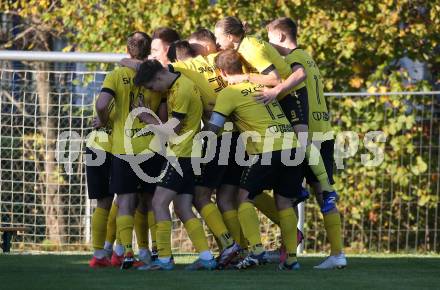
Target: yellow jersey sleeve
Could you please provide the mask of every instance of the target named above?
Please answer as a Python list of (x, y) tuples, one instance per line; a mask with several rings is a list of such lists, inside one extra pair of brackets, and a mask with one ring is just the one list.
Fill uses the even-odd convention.
[[(167, 153), (168, 155), (172, 155), (178, 157), (192, 157), (193, 141), (196, 134), (200, 131), (203, 108), (200, 93), (195, 84), (189, 79), (183, 75), (180, 75), (175, 81), (168, 93), (167, 104), (169, 117), (176, 117), (180, 119), (182, 126), (178, 137), (170, 140)], [(201, 147), (197, 151), (201, 155)]]
[(281, 55), (267, 42), (251, 36), (246, 36), (242, 41), (238, 50), (248, 64), (255, 69), (258, 73), (263, 74), (267, 74), (276, 69), (278, 72), (281, 78), (286, 79), (291, 74), (291, 70)]
[[(305, 82), (298, 85), (295, 89), (302, 87), (305, 85), (307, 89), (309, 109), (309, 115), (308, 119), (310, 136), (312, 138), (313, 132), (319, 132), (326, 133), (332, 131), (332, 128), (330, 122), (330, 116), (324, 95), (322, 78), (318, 67), (312, 57), (305, 51), (302, 49), (298, 48), (293, 50), (290, 54), (285, 57), (287, 63), (292, 66), (299, 64), (303, 66), (307, 75)], [(328, 137), (323, 139), (329, 139)]]
[(118, 76), (117, 71), (113, 71), (107, 74), (103, 82), (101, 92), (106, 92), (110, 94), (111, 94), (114, 98), (117, 90), (118, 84), (117, 80), (118, 78)]
[(176, 62), (170, 65), (170, 71), (176, 71), (181, 73), (194, 82), (196, 86), (201, 94), (201, 98), (205, 114), (207, 117), (212, 110), (215, 104), (216, 97), (216, 93), (213, 87), (210, 82), (210, 78), (208, 72), (206, 68), (206, 63), (204, 63), (195, 59), (188, 59), (190, 60)]

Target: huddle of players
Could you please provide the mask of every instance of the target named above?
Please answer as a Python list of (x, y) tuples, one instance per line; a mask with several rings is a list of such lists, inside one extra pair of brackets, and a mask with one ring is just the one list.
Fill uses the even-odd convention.
[[(283, 270), (300, 269), (296, 254), (298, 238), (296, 205), (308, 198), (308, 193), (301, 187), (304, 177), (313, 190), (323, 213), (325, 227), (331, 247), (330, 256), (314, 268), (320, 269), (341, 268), (347, 264), (342, 248), (340, 215), (335, 204), (338, 197), (332, 185), (334, 143), (319, 70), (312, 58), (296, 45), (297, 26), (290, 18), (276, 19), (267, 26), (269, 43), (247, 35), (241, 21), (234, 17), (226, 17), (216, 23), (215, 34), (206, 29), (199, 29), (186, 40), (180, 40), (178, 33), (169, 28), (159, 28), (153, 34), (152, 41), (146, 33), (136, 32), (128, 37), (127, 48), (130, 58), (121, 61), (122, 66), (107, 75), (96, 103), (95, 136), (88, 143), (86, 151), (95, 160), (105, 160), (98, 166), (87, 165), (87, 179), (90, 198), (97, 199), (97, 207), (92, 217), (92, 238), (95, 251), (89, 266), (100, 267), (119, 265), (123, 269), (134, 267), (141, 270), (173, 270), (174, 264), (171, 249), (171, 235), (172, 225), (169, 207), (172, 201), (175, 213), (182, 222), (200, 257), (186, 269), (219, 269), (231, 266), (242, 269), (266, 263), (268, 256), (262, 244), (256, 207), (280, 227), (283, 245), (279, 268)], [(218, 135), (215, 144), (205, 144), (203, 152), (207, 153), (211, 147), (215, 148), (215, 157), (201, 167), (201, 175), (195, 175), (191, 160), (194, 156), (193, 139), (200, 131), (213, 132)], [(194, 206), (215, 236), (221, 250), (219, 257), (215, 259), (210, 250), (202, 224), (193, 211)], [(136, 108), (148, 108), (159, 116), (160, 120), (145, 111), (132, 120), (131, 131), (124, 128), (131, 111)], [(151, 176), (161, 176), (156, 182), (146, 182), (130, 164), (133, 158), (141, 171)], [(294, 166), (285, 164), (285, 160), (292, 160), (300, 150), (305, 156), (304, 162)], [(132, 247), (133, 228), (139, 245), (139, 261), (134, 258)], [(248, 160), (245, 166), (239, 165), (236, 159), (244, 145)], [(155, 136), (168, 140), (166, 147), (156, 145)], [(153, 249), (149, 251), (148, 228), (151, 233)], [(139, 134), (147, 123), (150, 132)], [(273, 189), (274, 196), (264, 193), (264, 189)], [(115, 235), (119, 242), (112, 253)], [(216, 205), (210, 198), (216, 192)], [(118, 198), (113, 202), (114, 193)]]

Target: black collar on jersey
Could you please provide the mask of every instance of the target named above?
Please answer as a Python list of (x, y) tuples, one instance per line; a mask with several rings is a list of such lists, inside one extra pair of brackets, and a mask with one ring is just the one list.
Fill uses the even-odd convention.
[(245, 34), (243, 34), (243, 35), (240, 39), (237, 47), (236, 50), (238, 52), (243, 40), (244, 40), (245, 36)]
[(288, 53), (290, 54), (296, 50), (301, 48), (297, 47), (293, 49)]
[(171, 89), (172, 87), (179, 78), (181, 75), (181, 73), (176, 71), (175, 72), (173, 68), (173, 71), (169, 71), (172, 72), (174, 74), (178, 75), (177, 76), (170, 85), (168, 89)]

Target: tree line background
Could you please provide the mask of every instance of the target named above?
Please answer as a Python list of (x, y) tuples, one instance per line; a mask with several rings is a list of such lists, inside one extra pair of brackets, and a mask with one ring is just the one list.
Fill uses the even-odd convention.
[[(81, 0), (75, 1), (19, 0), (0, 2), (0, 18), (13, 24), (0, 30), (0, 48), (22, 50), (55, 50), (54, 40), (62, 40), (65, 44), (63, 51), (101, 52), (125, 52), (126, 35), (135, 30), (141, 30), (151, 34), (155, 27), (169, 26), (180, 32), (183, 38), (199, 27), (214, 28), (216, 21), (227, 15), (234, 15), (249, 24), (251, 34), (266, 38), (265, 24), (278, 17), (289, 16), (297, 22), (299, 27), (299, 45), (312, 54), (323, 74), (326, 92), (351, 92), (430, 91), (439, 87), (440, 53), (440, 1), (385, 0), (381, 1), (332, 1), (328, 0), (256, 1), (161, 1), (153, 0), (143, 1), (129, 0), (115, 1)], [(333, 97), (328, 100), (336, 131), (351, 130), (359, 133), (361, 140), (366, 132), (373, 130), (383, 130), (387, 137), (384, 163), (378, 168), (361, 167), (359, 158), (348, 159), (345, 171), (337, 171), (337, 185), (342, 197), (341, 204), (344, 216), (345, 245), (357, 250), (373, 249), (392, 251), (401, 250), (438, 251), (440, 238), (437, 240), (439, 193), (439, 161), (438, 96), (384, 96), (370, 97)], [(46, 216), (44, 224), (51, 225), (45, 229), (48, 239), (58, 244), (67, 243), (62, 233), (66, 230), (63, 209), (57, 206), (61, 201), (57, 191), (56, 182), (68, 183), (69, 178), (59, 181), (54, 180), (41, 190), (45, 195), (43, 210)], [(47, 142), (46, 147), (54, 151), (57, 132), (50, 129), (59, 126), (55, 118), (41, 118), (38, 135), (27, 139)], [(309, 202), (306, 220), (309, 240), (324, 241), (317, 207)], [(34, 85), (39, 97), (39, 104), (59, 102), (58, 97), (48, 94), (51, 85), (44, 82), (48, 75), (38, 74)], [(401, 60), (406, 58), (420, 63), (424, 78), (414, 78)], [(49, 161), (40, 173), (43, 180), (59, 177), (59, 170)], [(53, 68), (49, 63), (27, 64), (41, 71)], [(40, 115), (60, 114), (49, 107), (39, 106)], [(314, 242), (314, 250), (322, 249), (324, 242)], [(54, 155), (36, 157), (54, 161)], [(360, 152), (366, 152), (364, 145), (360, 143)], [(6, 90), (7, 84), (2, 83), (2, 89)]]

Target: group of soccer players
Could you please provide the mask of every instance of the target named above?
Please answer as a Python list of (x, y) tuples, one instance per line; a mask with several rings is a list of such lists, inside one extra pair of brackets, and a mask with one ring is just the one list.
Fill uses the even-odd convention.
[[(290, 18), (279, 18), (266, 25), (269, 43), (246, 34), (245, 26), (237, 17), (226, 17), (216, 23), (214, 33), (205, 28), (198, 29), (183, 41), (175, 30), (165, 27), (156, 29), (151, 37), (141, 31), (128, 35), (127, 48), (130, 58), (121, 60), (121, 66), (107, 74), (95, 105), (96, 116), (93, 121), (94, 133), (88, 141), (86, 150), (87, 180), (89, 197), (98, 201), (92, 217), (92, 235), (94, 254), (89, 264), (93, 267), (117, 266), (122, 269), (135, 268), (142, 270), (173, 270), (171, 203), (177, 217), (181, 220), (194, 247), (200, 256), (187, 270), (236, 268), (243, 269), (267, 263), (271, 258), (262, 243), (257, 208), (280, 227), (282, 242), (278, 261), (280, 270), (295, 270), (300, 268), (296, 255), (297, 247), (303, 236), (297, 228), (297, 205), (310, 197), (302, 185), (304, 180), (309, 184), (323, 213), (325, 229), (331, 246), (331, 255), (314, 268), (321, 269), (343, 268), (348, 264), (342, 250), (341, 221), (336, 205), (338, 197), (333, 187), (334, 140), (319, 70), (311, 56), (297, 46), (297, 26)], [(217, 240), (220, 251), (218, 258), (213, 256), (202, 223), (194, 213), (195, 208)], [(139, 247), (138, 259), (133, 254), (133, 230)], [(216, 202), (211, 201), (214, 193)]]

